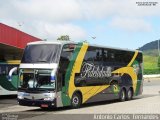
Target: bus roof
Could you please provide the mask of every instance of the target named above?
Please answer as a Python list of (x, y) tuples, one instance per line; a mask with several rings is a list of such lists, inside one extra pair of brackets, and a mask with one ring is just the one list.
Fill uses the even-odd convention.
[[(57, 41), (41, 41), (31, 42), (26, 45), (31, 45), (44, 44), (63, 44), (61, 45), (68, 44), (78, 44), (78, 42), (70, 41), (61, 41), (55, 40)], [(121, 50), (126, 51), (135, 52), (135, 50), (133, 50), (126, 48), (127, 49), (122, 48), (107, 46), (92, 44), (90, 44), (88, 43), (90, 46), (102, 48), (107, 48), (117, 50)], [(137, 50), (140, 52), (143, 52), (141, 51)]]
[(73, 44), (77, 44), (75, 42), (71, 41), (60, 41), (56, 40), (58, 41), (41, 41), (31, 42), (26, 45), (31, 45), (44, 44), (70, 44), (68, 43)]
[[(127, 51), (134, 52), (138, 49), (135, 50), (133, 50), (126, 48), (122, 48), (116, 47), (106, 46), (93, 44), (89, 46), (104, 48), (107, 48), (117, 50)], [(139, 50), (137, 51), (142, 53), (142, 51)]]

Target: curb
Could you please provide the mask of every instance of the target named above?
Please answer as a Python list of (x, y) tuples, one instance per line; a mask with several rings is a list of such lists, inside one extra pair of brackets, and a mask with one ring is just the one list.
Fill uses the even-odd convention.
[(154, 74), (152, 75), (143, 75), (144, 78), (158, 78), (159, 77), (160, 79), (160, 74)]

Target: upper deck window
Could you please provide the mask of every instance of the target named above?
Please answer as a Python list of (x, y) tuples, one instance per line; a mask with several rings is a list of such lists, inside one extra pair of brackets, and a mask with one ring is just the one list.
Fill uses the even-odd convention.
[(61, 45), (57, 44), (40, 44), (36, 45), (28, 45), (25, 49), (22, 59), (22, 61), (20, 62), (25, 63), (58, 63), (59, 58), (61, 49)]

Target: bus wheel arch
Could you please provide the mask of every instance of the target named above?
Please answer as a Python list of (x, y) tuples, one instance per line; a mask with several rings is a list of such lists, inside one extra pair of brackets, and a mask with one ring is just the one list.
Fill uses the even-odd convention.
[(82, 93), (78, 90), (77, 90), (72, 94), (71, 103), (71, 107), (75, 109), (75, 108), (79, 108), (81, 105), (83, 100), (82, 95)]

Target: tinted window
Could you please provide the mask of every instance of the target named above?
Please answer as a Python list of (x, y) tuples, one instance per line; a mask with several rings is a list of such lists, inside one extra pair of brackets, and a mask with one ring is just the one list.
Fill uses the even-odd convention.
[[(111, 72), (112, 68), (110, 66), (106, 65), (104, 65), (104, 62), (109, 62), (107, 61), (108, 57), (108, 50), (103, 48), (98, 48), (90, 46), (89, 47), (85, 55), (84, 60), (82, 64), (81, 71), (80, 73), (75, 74), (75, 85), (78, 86), (91, 86), (102, 85), (109, 84), (109, 83), (111, 79)], [(114, 58), (114, 55), (111, 56)]]
[(106, 49), (102, 49), (102, 60), (105, 62), (107, 60), (108, 56), (108, 50)]
[(22, 59), (22, 63), (57, 63), (59, 59), (60, 49), (61, 51), (61, 45), (55, 44), (40, 44), (38, 45), (28, 45), (25, 49)]
[(71, 60), (73, 52), (75, 48), (75, 47), (74, 43), (73, 45), (71, 44), (67, 45), (69, 44), (65, 45), (64, 45), (62, 49), (62, 51), (60, 57), (60, 61), (59, 65), (60, 63), (60, 68), (62, 71), (66, 71), (66, 70), (68, 67), (69, 63)]
[(138, 55), (136, 59), (136, 61), (138, 62), (133, 65), (134, 69), (138, 76), (138, 80), (142, 80), (142, 76), (143, 78), (142, 74), (143, 64), (142, 65), (143, 59), (142, 53), (138, 53)]
[(58, 90), (60, 90), (62, 84), (63, 87), (65, 84), (65, 76), (67, 69), (72, 57), (74, 50), (76, 45), (72, 44), (68, 44), (63, 46), (60, 58), (59, 67), (60, 68), (58, 74), (58, 86), (59, 84), (58, 88), (57, 86)]
[(86, 61), (95, 62), (99, 62), (107, 59), (108, 55), (108, 51), (106, 49), (93, 47), (89, 47), (86, 54), (85, 55), (85, 56), (84, 60)]
[(129, 63), (132, 59), (134, 55), (134, 52), (121, 50), (108, 49), (108, 60), (107, 58), (108, 62), (110, 62), (116, 66), (125, 66), (129, 64)]
[[(89, 46), (89, 47), (85, 55), (84, 61), (83, 61), (80, 73), (75, 74), (75, 85), (78, 86), (87, 86), (100, 85), (109, 84), (112, 79), (120, 79), (119, 74), (112, 74), (112, 71), (119, 69), (119, 68), (127, 66), (132, 59), (133, 57), (135, 52), (127, 51), (123, 50), (119, 50), (107, 48), (96, 48), (98, 47)], [(126, 83), (130, 85), (130, 81)], [(139, 57), (136, 59), (140, 59)]]
[(96, 59), (97, 53), (96, 49), (93, 47), (89, 47), (86, 54), (85, 55), (84, 60), (87, 61), (94, 61)]
[[(0, 65), (0, 76), (1, 74), (5, 75), (3, 74), (8, 75), (10, 70), (15, 67), (18, 67), (20, 65), (15, 65), (7, 64), (4, 64)], [(18, 73), (18, 71), (14, 71), (13, 74), (13, 75), (17, 75)]]

